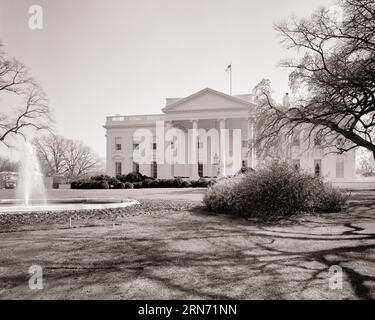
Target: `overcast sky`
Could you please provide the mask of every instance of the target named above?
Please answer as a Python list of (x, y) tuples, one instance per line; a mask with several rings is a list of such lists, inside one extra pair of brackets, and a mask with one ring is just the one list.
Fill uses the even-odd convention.
[[(29, 67), (32, 74), (48, 94), (51, 106), (55, 112), (56, 126), (60, 134), (72, 139), (81, 139), (101, 155), (105, 156), (105, 131), (102, 127), (106, 116), (118, 114), (142, 114), (159, 113), (166, 97), (177, 97), (186, 96), (206, 87), (225, 92), (229, 91), (229, 80), (224, 68), (231, 62), (233, 66), (233, 94), (248, 93), (263, 78), (270, 78), (278, 99), (288, 90), (288, 71), (277, 67), (278, 61), (289, 54), (281, 45), (273, 28), (273, 23), (284, 19), (293, 14), (301, 17), (308, 15), (321, 6), (331, 6), (333, 1), (323, 0), (130, 0), (0, 0), (0, 39), (9, 55), (16, 57)], [(28, 8), (34, 4), (42, 5), (44, 15), (44, 30), (31, 30), (28, 26)]]

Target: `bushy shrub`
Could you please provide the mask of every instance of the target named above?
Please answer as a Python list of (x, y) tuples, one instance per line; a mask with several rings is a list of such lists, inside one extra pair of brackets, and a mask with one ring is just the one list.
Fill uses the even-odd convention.
[(178, 187), (179, 181), (181, 181), (181, 179), (165, 179), (165, 187), (168, 188), (174, 188)]
[(142, 181), (142, 188), (151, 188), (153, 183), (154, 183), (154, 180), (150, 179), (146, 179)]
[(97, 185), (97, 189), (109, 189), (109, 185), (108, 182), (104, 181), (99, 181)]
[(126, 180), (127, 175), (117, 175), (116, 178), (118, 180), (121, 182), (125, 183), (129, 181)]
[(340, 212), (347, 201), (349, 197), (348, 194), (344, 194), (338, 189), (333, 187), (329, 184), (325, 184), (323, 188), (320, 188), (316, 190), (314, 205), (314, 210), (318, 212)]
[(149, 187), (152, 188), (159, 188), (159, 180), (157, 179), (153, 179), (155, 180), (151, 180), (153, 181), (151, 182)]
[(172, 186), (174, 188), (182, 188), (184, 185), (184, 180), (180, 178), (175, 178), (177, 179), (173, 179)]
[(71, 184), (71, 189), (78, 189), (79, 181), (72, 181)]
[(117, 189), (125, 189), (125, 184), (123, 182), (117, 181), (119, 182), (114, 182), (111, 186), (110, 184), (110, 188)]
[(208, 187), (208, 185), (210, 180), (209, 180), (205, 178), (199, 178), (201, 179), (191, 181), (191, 186), (193, 187), (200, 188), (204, 188)]
[(141, 182), (147, 179), (155, 180), (153, 178), (140, 174), (142, 173), (136, 172), (132, 172), (126, 175), (122, 175), (115, 177), (120, 181), (124, 183), (127, 182), (133, 183), (136, 182)]
[(306, 173), (298, 171), (287, 164), (275, 162), (268, 166), (260, 169), (255, 172), (248, 172), (232, 178), (220, 180), (208, 190), (204, 198), (204, 202), (209, 209), (220, 212), (227, 212), (247, 216), (261, 216), (267, 218), (284, 216), (288, 216), (302, 212), (325, 211), (340, 211), (345, 201), (345, 197), (336, 189), (324, 183), (322, 179), (314, 177)]
[(208, 187), (210, 187), (214, 185), (217, 181), (216, 179), (210, 179), (208, 182)]
[(191, 187), (191, 181), (185, 180), (184, 179), (181, 183), (180, 187), (183, 188), (187, 188)]
[(138, 189), (142, 188), (142, 182), (136, 182), (132, 183), (134, 189)]
[(162, 188), (166, 187), (167, 183), (167, 180), (165, 179), (155, 179), (152, 185), (153, 188)]
[(156, 179), (152, 185), (152, 187), (159, 188), (170, 188), (175, 187), (176, 183), (175, 185), (174, 179)]
[(124, 188), (127, 189), (133, 189), (134, 187), (134, 185), (133, 184), (129, 182), (125, 182), (124, 184)]
[(114, 178), (107, 175), (105, 175), (101, 174), (103, 175), (92, 176), (90, 179), (97, 181), (107, 181), (107, 182), (113, 179), (114, 179)]
[(116, 177), (118, 180), (125, 183), (126, 182), (132, 182), (130, 183), (136, 182), (140, 182), (144, 179), (142, 179), (142, 174), (136, 172), (132, 172), (125, 175), (121, 175)]
[(103, 180), (99, 181), (90, 179), (84, 179), (80, 180), (74, 181), (71, 183), (71, 189), (109, 189), (109, 185), (107, 181)]
[(235, 201), (237, 201), (235, 188), (241, 181), (241, 177), (233, 177), (235, 178), (222, 179), (208, 190), (205, 195), (203, 200), (208, 209), (216, 212), (225, 213), (232, 212), (234, 207)]
[(109, 175), (99, 175), (97, 176), (92, 176), (90, 179), (94, 181), (106, 181), (108, 184), (110, 189), (122, 189), (124, 188), (124, 184), (116, 178), (108, 176)]

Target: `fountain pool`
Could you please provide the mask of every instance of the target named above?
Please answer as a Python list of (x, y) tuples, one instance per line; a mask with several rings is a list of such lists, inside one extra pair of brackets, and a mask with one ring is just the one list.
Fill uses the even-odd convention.
[(100, 199), (84, 198), (58, 199), (47, 199), (47, 193), (44, 183), (44, 179), (37, 155), (30, 141), (26, 140), (22, 149), (19, 164), (19, 168), (17, 184), (15, 195), (16, 199), (0, 199), (0, 214), (22, 213), (37, 212), (94, 210), (124, 208), (140, 203), (137, 200), (125, 199), (121, 200), (109, 198)]
[(37, 212), (76, 211), (91, 210), (112, 209), (125, 208), (139, 203), (138, 201), (129, 199), (120, 200), (112, 199), (101, 199), (79, 198), (74, 198), (70, 199), (64, 199), (48, 200), (48, 204), (37, 200), (32, 200), (29, 205), (24, 205), (22, 200), (16, 199), (8, 199), (0, 200), (0, 214), (30, 213)]

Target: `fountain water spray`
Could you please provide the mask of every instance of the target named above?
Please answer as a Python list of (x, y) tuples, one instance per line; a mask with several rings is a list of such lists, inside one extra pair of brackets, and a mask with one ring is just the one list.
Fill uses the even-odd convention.
[[(17, 199), (0, 199), (0, 215), (5, 214), (21, 213), (57, 212), (76, 211), (78, 212), (90, 210), (108, 210), (124, 208), (139, 204), (137, 200), (125, 199), (118, 200), (116, 199), (81, 198), (63, 199), (49, 199), (47, 204), (46, 191), (43, 178), (36, 152), (30, 142), (27, 139), (24, 143), (20, 157), (16, 195)], [(68, 222), (71, 228), (73, 224), (71, 216)], [(19, 203), (22, 199), (22, 204)]]
[(17, 198), (22, 199), (25, 206), (30, 205), (31, 199), (37, 199), (39, 203), (46, 204), (47, 202), (46, 191), (44, 183), (44, 178), (40, 168), (39, 162), (35, 151), (33, 146), (28, 139), (24, 144), (20, 159), (19, 166), (17, 186), (16, 193)]

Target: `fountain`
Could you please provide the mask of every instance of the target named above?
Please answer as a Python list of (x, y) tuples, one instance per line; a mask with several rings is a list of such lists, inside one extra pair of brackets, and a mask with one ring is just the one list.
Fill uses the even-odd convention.
[(17, 182), (16, 193), (17, 198), (22, 199), (25, 206), (30, 206), (30, 198), (37, 200), (39, 204), (45, 205), (47, 204), (47, 200), (45, 187), (44, 182), (44, 177), (41, 171), (39, 162), (35, 151), (33, 146), (28, 139), (26, 139), (21, 155), (19, 163), (18, 180)]
[(138, 201), (129, 199), (115, 199), (106, 197), (84, 198), (54, 199), (47, 199), (47, 194), (44, 182), (44, 177), (42, 173), (35, 149), (27, 138), (24, 143), (20, 156), (18, 177), (15, 195), (17, 199), (0, 199), (0, 214), (24, 213), (58, 211), (74, 211), (106, 209), (114, 209), (128, 207), (139, 203)]

